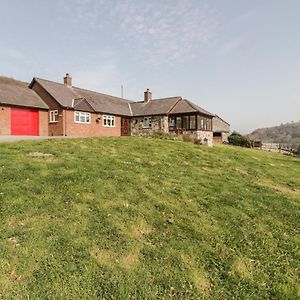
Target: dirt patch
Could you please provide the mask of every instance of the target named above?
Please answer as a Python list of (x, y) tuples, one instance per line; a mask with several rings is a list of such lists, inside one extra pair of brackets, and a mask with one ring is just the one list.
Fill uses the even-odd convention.
[(48, 153), (36, 152), (32, 152), (28, 154), (28, 156), (33, 157), (42, 158), (46, 158), (53, 157), (53, 154)]

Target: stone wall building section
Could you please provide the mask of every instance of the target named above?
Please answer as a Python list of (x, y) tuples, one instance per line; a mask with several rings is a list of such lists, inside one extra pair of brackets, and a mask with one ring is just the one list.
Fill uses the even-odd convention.
[[(131, 123), (130, 121), (131, 127), (131, 135), (134, 136), (141, 136), (150, 135), (158, 132), (169, 133), (168, 124), (168, 116), (158, 115), (156, 116), (136, 117), (131, 118)], [(149, 126), (145, 126), (145, 120), (147, 118), (151, 118), (151, 127)]]
[(219, 143), (228, 142), (228, 138), (230, 134), (230, 124), (217, 115), (216, 114), (213, 118), (213, 136), (214, 142)]

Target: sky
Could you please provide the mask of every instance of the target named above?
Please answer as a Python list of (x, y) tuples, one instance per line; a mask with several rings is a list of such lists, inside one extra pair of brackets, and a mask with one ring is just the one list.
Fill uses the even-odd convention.
[(73, 75), (73, 85), (121, 97), (121, 85), (124, 85), (124, 97), (133, 100), (142, 100), (145, 89), (150, 88), (154, 98), (181, 96), (196, 103), (205, 109), (220, 116), (231, 124), (231, 129), (244, 133), (248, 133), (257, 128), (273, 126), (292, 121), (300, 121), (300, 0), (95, 0), (0, 0), (0, 75), (6, 76), (29, 82), (35, 77), (61, 82), (65, 73)]

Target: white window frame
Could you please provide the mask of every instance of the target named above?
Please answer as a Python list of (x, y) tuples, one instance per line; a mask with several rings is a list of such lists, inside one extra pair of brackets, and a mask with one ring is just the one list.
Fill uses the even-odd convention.
[(84, 124), (91, 124), (91, 113), (87, 112), (75, 111), (74, 114), (74, 121), (75, 123)]
[(103, 126), (106, 127), (115, 127), (115, 116), (109, 115), (103, 115)]
[(151, 129), (152, 127), (152, 117), (144, 117), (143, 124), (143, 128), (147, 129)]
[(57, 123), (58, 121), (58, 110), (50, 110), (49, 113), (49, 123)]

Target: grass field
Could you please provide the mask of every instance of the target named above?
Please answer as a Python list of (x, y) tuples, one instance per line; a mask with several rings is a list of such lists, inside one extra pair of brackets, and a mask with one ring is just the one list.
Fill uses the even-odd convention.
[(179, 141), (162, 140), (147, 138), (107, 138), (103, 139), (77, 139), (23, 142), (0, 145), (0, 299), (95, 299), (300, 299), (300, 160), (281, 155), (224, 146), (209, 148)]

